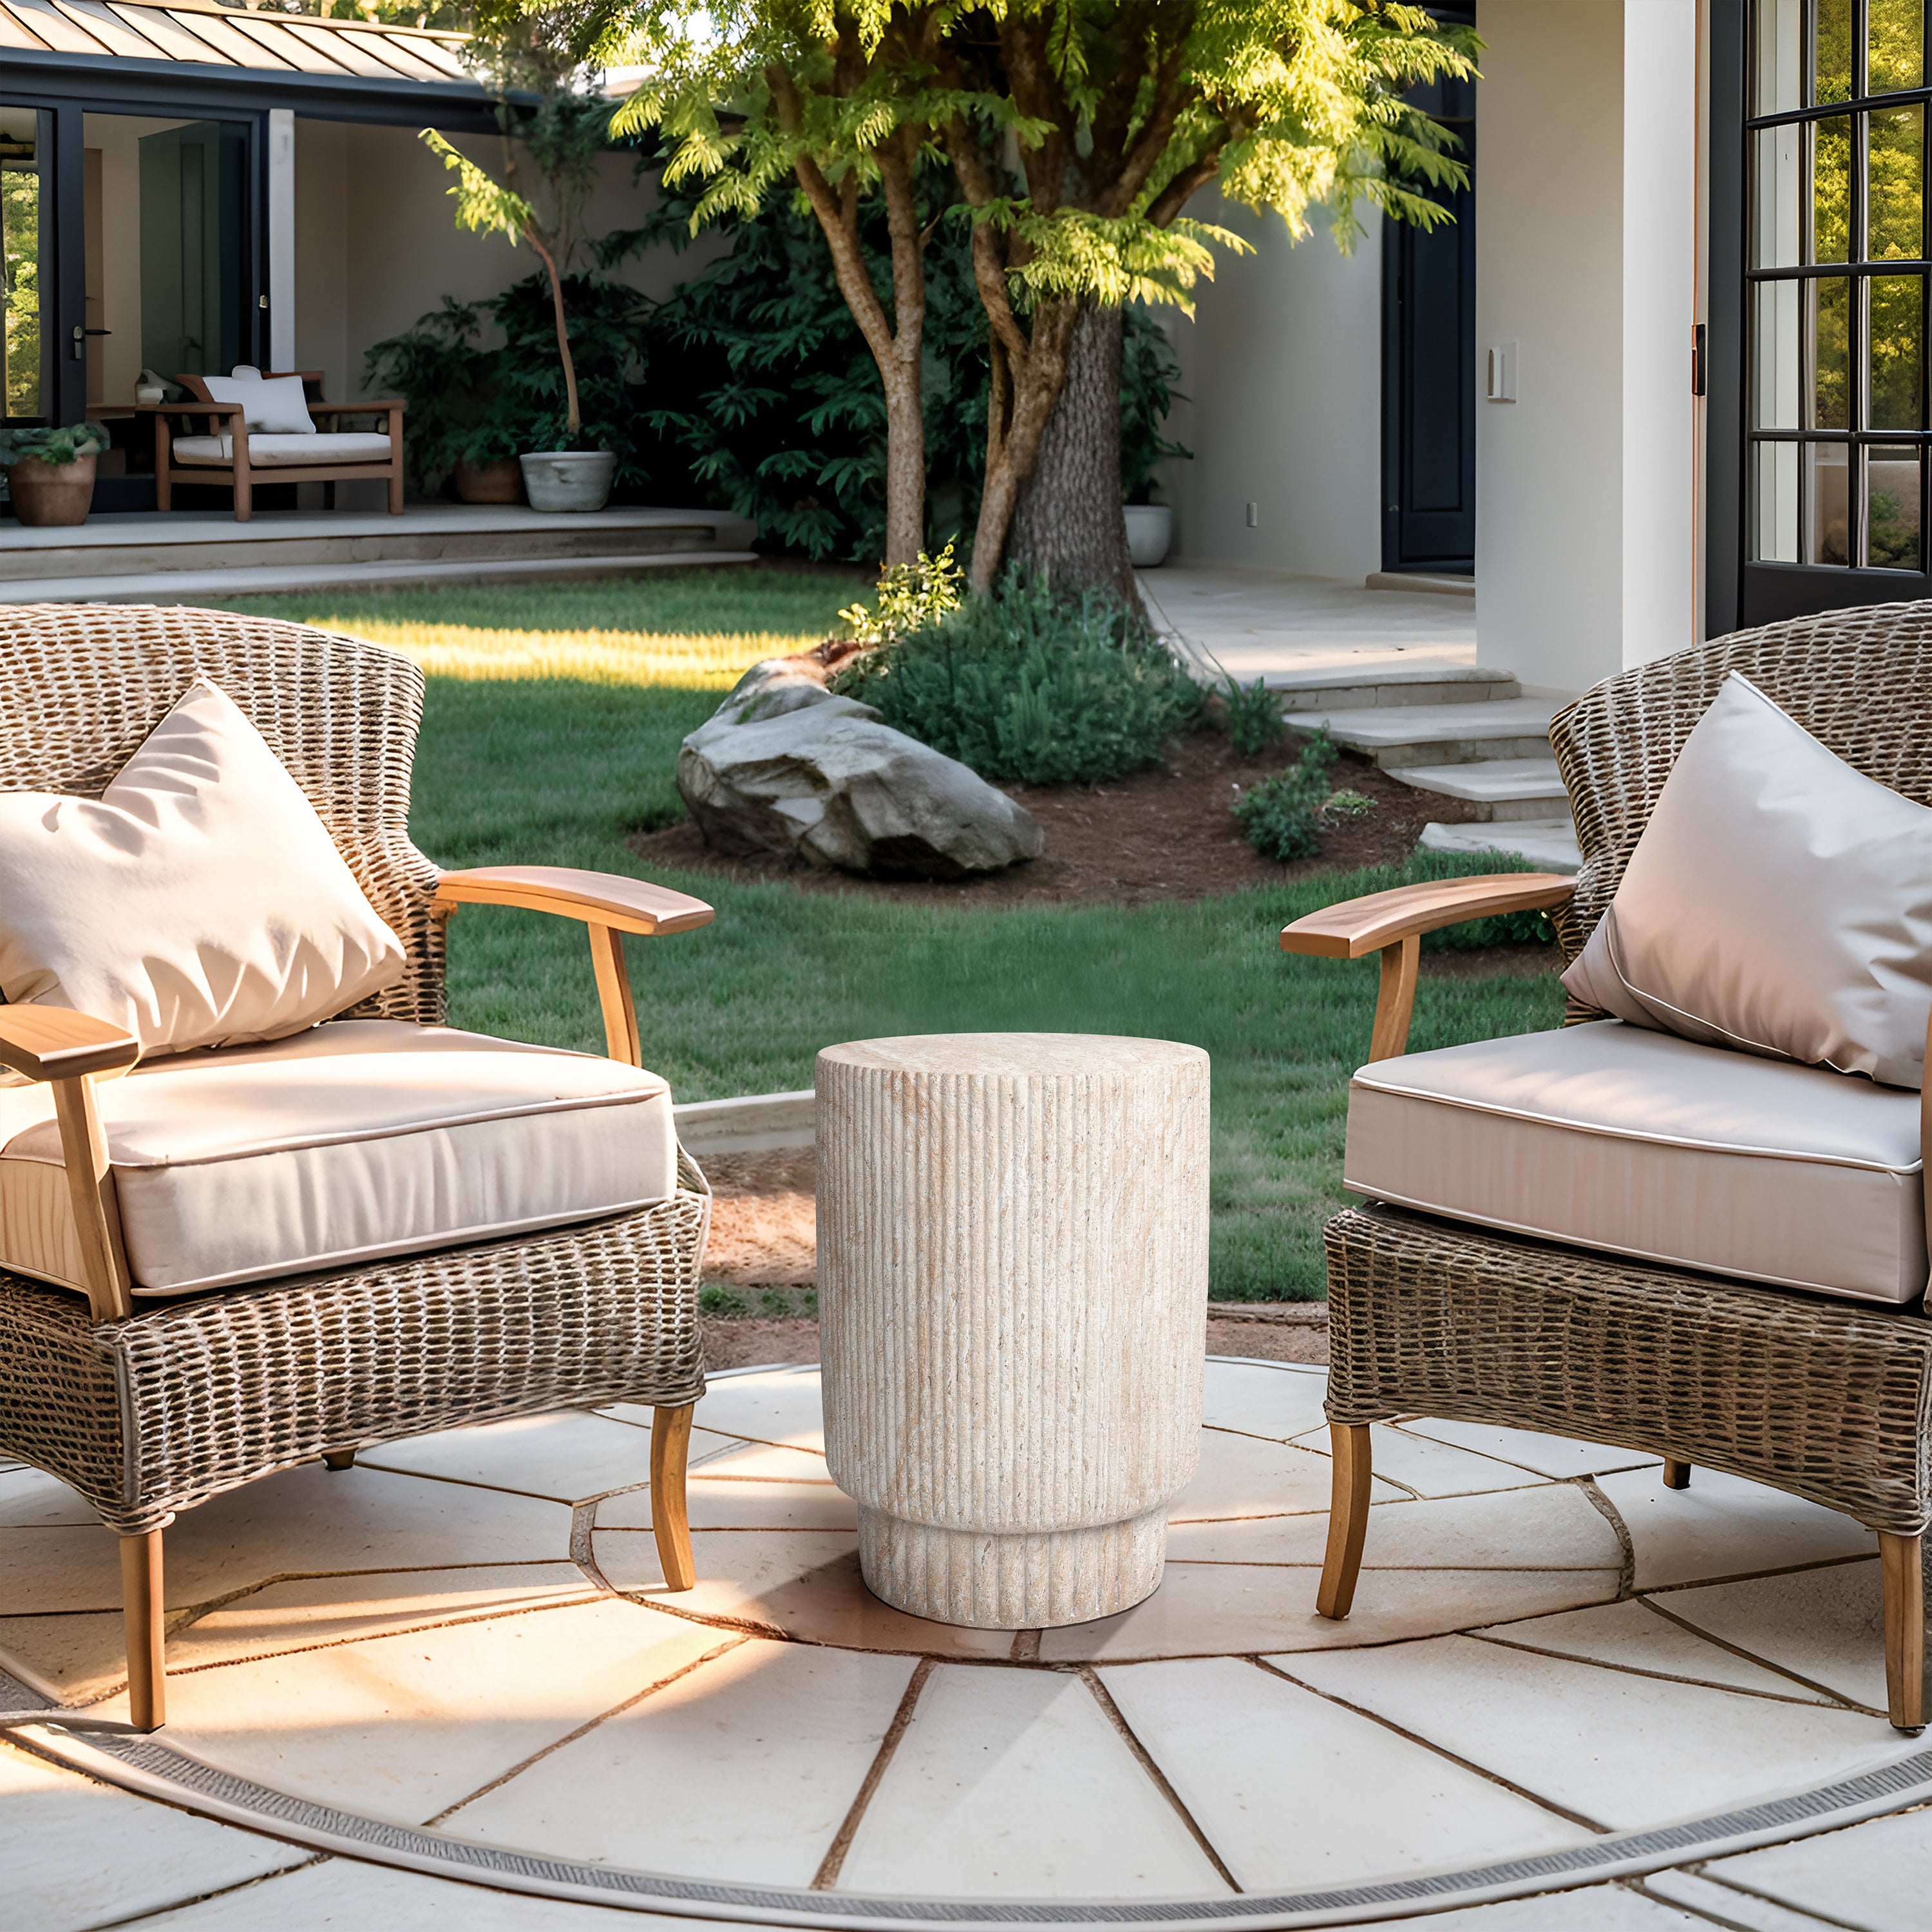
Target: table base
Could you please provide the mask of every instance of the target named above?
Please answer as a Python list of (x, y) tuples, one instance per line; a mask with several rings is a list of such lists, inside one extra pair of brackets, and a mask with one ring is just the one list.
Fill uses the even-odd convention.
[(865, 1582), (875, 1596), (910, 1614), (948, 1624), (996, 1629), (1039, 1629), (1085, 1622), (1126, 1610), (1150, 1595), (1161, 1580), (1166, 1541), (1166, 1503), (1143, 1514), (1114, 1523), (1059, 1531), (1001, 1534), (974, 1528), (955, 1529), (910, 1521), (861, 1504), (857, 1511), (860, 1555)]

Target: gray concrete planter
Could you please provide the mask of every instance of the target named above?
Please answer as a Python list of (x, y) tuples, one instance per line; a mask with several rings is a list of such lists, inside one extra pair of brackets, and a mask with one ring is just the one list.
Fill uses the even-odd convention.
[(1165, 559), (1172, 543), (1173, 511), (1170, 506), (1160, 505), (1130, 505), (1124, 511), (1131, 560), (1136, 568), (1150, 568), (1159, 566)]
[(604, 508), (610, 490), (616, 458), (613, 453), (602, 452), (548, 452), (526, 453), (519, 458), (525, 492), (530, 507), (540, 512), (583, 513)]

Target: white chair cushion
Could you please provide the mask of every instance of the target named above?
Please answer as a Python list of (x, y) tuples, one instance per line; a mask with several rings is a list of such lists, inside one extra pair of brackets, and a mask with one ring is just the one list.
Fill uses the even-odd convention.
[(1460, 1220), (1722, 1274), (1889, 1304), (1914, 1300), (1928, 1285), (1919, 1096), (1829, 1071), (1705, 1046), (1610, 1021), (1408, 1055), (1365, 1066), (1352, 1082), (1344, 1181), (1354, 1192)]
[(364, 895), (310, 803), (248, 718), (224, 693), (199, 680), (138, 748), (99, 800), (40, 793), (0, 793), (0, 992), (12, 1004), (39, 1002), (77, 1010), (126, 1029), (149, 1054), (278, 1038), (332, 1016), (400, 980), (406, 965), (403, 948)]
[[(390, 454), (390, 439), (385, 434), (360, 432), (315, 433), (305, 435), (256, 434), (251, 430), (248, 440), (250, 467), (268, 468), (330, 463), (387, 461)], [(184, 464), (228, 464), (232, 461), (232, 436), (193, 436), (174, 439), (170, 446), (175, 458)]]
[[(150, 1063), (96, 1088), (135, 1293), (152, 1297), (224, 1286), (504, 1236), (641, 1207), (675, 1192), (676, 1143), (668, 1088), (658, 1076), (606, 1059), (538, 1048), (449, 1029), (380, 1021), (340, 1021), (272, 1044), (205, 1052)], [(0, 1090), (0, 1265), (75, 1287), (82, 1281), (50, 1089), (43, 1085)]]
[(315, 425), (307, 410), (304, 387), (298, 375), (265, 379), (260, 370), (248, 365), (238, 365), (230, 378), (204, 377), (210, 397), (216, 402), (242, 405), (250, 436), (257, 430), (272, 434), (315, 435)]
[(1928, 1016), (1932, 1014), (1932, 811), (1853, 770), (1738, 673), (1731, 674), (1683, 746), (1606, 913), (1563, 982), (1580, 1001), (1631, 1022), (1713, 1045), (1738, 1046), (1916, 1089), (1922, 1083)]

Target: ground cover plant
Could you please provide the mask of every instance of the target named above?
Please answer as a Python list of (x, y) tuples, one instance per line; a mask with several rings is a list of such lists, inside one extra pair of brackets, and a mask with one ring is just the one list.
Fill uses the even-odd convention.
[[(1214, 1055), (1213, 1293), (1217, 1299), (1298, 1299), (1322, 1292), (1320, 1224), (1345, 1198), (1340, 1186), (1347, 1076), (1366, 1054), (1377, 976), (1371, 965), (1282, 955), (1278, 927), (1338, 897), (1457, 870), (1501, 868), (1424, 856), (1403, 867), (1323, 877), (1183, 904), (1037, 906), (985, 911), (816, 892), (692, 871), (656, 876), (717, 906), (717, 921), (698, 933), (630, 947), (645, 1059), (687, 1100), (807, 1087), (818, 1048), (841, 1040), (924, 1031), (1034, 1029), (1153, 1035), (1198, 1042)], [(376, 594), (324, 591), (230, 604), (388, 641), (425, 665), (430, 689), (415, 778), (414, 838), (443, 865), (538, 862), (638, 873), (632, 835), (677, 806), (670, 777), (677, 743), (748, 662), (826, 635), (851, 580), (724, 570), (657, 574), (636, 582)], [(470, 908), (450, 928), (452, 1019), (461, 1026), (598, 1051), (602, 1036), (583, 937), (574, 925), (509, 910)], [(1419, 1048), (1554, 1026), (1562, 1019), (1561, 988), (1548, 976), (1424, 978), (1412, 1042)]]
[[(970, 766), (985, 778), (1036, 784), (1101, 782), (1156, 762), (1170, 740), (1199, 719), (1204, 696), (1173, 656), (1149, 634), (1138, 614), (1102, 589), (1058, 592), (1040, 578), (1013, 568), (989, 591), (951, 601), (929, 614), (923, 612), (840, 674), (836, 688), (877, 708), (886, 723)], [(898, 568), (904, 574), (930, 571), (950, 593), (950, 548), (938, 562)]]

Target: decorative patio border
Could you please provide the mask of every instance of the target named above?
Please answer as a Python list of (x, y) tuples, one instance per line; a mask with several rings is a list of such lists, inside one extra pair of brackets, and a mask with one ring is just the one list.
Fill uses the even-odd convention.
[(256, 1784), (148, 1737), (107, 1736), (85, 1741), (52, 1722), (9, 1735), (38, 1754), (116, 1786), (213, 1819), (334, 1854), (439, 1877), (562, 1900), (710, 1920), (881, 1932), (1022, 1925), (1144, 1928), (1152, 1932), (1227, 1932), (1346, 1925), (1388, 1918), (1392, 1912), (1433, 1912), (1635, 1876), (1780, 1843), (1868, 1820), (1932, 1799), (1932, 1750), (1922, 1751), (1816, 1789), (1667, 1826), (1604, 1836), (1563, 1851), (1429, 1875), (1309, 1892), (1175, 1900), (975, 1900), (824, 1892), (731, 1884), (510, 1851), (337, 1809)]

